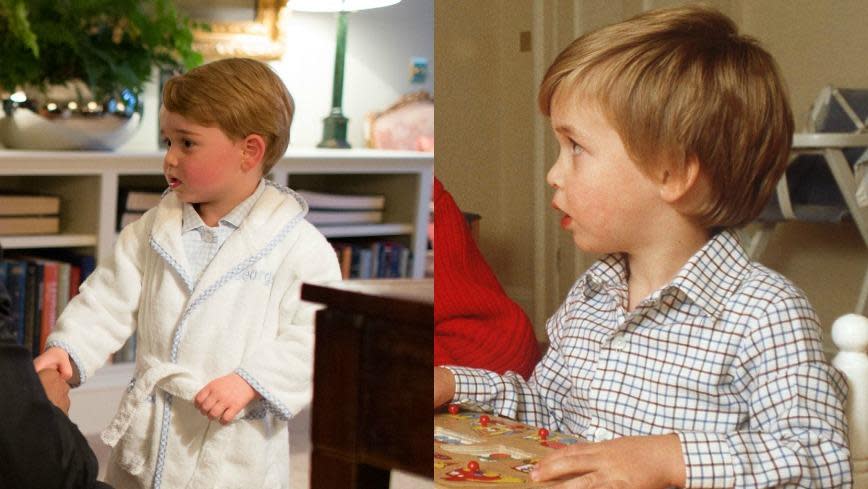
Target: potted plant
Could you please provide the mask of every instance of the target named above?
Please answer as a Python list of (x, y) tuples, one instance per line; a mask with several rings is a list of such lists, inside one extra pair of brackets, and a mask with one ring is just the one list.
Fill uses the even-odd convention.
[[(75, 146), (88, 149), (111, 148), (130, 135), (141, 118), (140, 94), (155, 68), (173, 70), (195, 67), (203, 60), (192, 48), (192, 21), (177, 12), (170, 0), (0, 0), (0, 90), (5, 117), (0, 118), (0, 138), (6, 146), (17, 147), (34, 143), (44, 149), (70, 149)], [(57, 136), (54, 130), (72, 130), (78, 134)], [(88, 121), (96, 121), (90, 129), (80, 130)], [(44, 142), (30, 141), (36, 136)]]

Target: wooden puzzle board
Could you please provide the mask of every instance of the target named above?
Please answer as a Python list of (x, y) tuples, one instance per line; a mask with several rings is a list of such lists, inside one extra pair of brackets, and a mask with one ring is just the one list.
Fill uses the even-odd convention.
[[(466, 488), (471, 489), (496, 487), (513, 489), (548, 488), (555, 483), (535, 483), (531, 481), (529, 473), (532, 466), (551, 451), (581, 442), (580, 437), (554, 432), (549, 433), (544, 441), (540, 438), (539, 429), (504, 418), (488, 415), (487, 426), (483, 426), (479, 419), (487, 413), (460, 411), (455, 414), (446, 413), (434, 414), (434, 479), (436, 488)], [(476, 471), (467, 468), (470, 461), (475, 461), (479, 467)]]

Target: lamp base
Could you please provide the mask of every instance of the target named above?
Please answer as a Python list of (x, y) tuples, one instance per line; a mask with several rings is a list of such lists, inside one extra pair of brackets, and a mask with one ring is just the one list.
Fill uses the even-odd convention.
[(332, 114), (323, 119), (324, 124), (322, 141), (316, 146), (320, 148), (347, 149), (351, 147), (346, 138), (347, 131), (348, 119), (342, 115), (336, 114)]

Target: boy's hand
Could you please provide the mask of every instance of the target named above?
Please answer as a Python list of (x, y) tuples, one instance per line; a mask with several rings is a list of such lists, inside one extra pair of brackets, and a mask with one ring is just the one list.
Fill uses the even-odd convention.
[(243, 378), (234, 373), (215, 379), (208, 384), (195, 396), (194, 403), (201, 413), (212, 420), (216, 420), (225, 425), (232, 421), (241, 409), (248, 405), (252, 401), (260, 396)]
[(436, 408), (451, 400), (454, 396), (455, 386), (454, 376), (450, 370), (440, 367), (434, 367), (434, 408)]
[(598, 443), (581, 443), (557, 450), (540, 461), (531, 475), (534, 481), (546, 481), (556, 479), (569, 479), (551, 489), (608, 487), (646, 489), (684, 486), (686, 475), (678, 436), (674, 434), (669, 435), (625, 437)]
[(61, 377), (58, 371), (51, 368), (38, 371), (38, 376), (49, 401), (68, 415), (70, 404), (69, 392), (70, 388), (68, 384)]
[(73, 370), (70, 362), (69, 355), (66, 351), (61, 348), (55, 347), (51, 347), (34, 359), (34, 367), (37, 372), (47, 369), (52, 369), (58, 371), (61, 377), (64, 381), (68, 381), (73, 376)]

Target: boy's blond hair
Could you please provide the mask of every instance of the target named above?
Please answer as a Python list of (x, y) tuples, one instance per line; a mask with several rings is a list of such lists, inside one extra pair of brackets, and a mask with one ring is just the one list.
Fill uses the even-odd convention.
[(718, 11), (703, 6), (687, 6), (652, 11), (579, 37), (559, 54), (542, 80), (538, 101), (541, 111), (550, 117), (553, 97), (560, 90), (559, 100), (579, 99), (593, 100), (619, 134), (628, 153), (646, 175), (652, 176), (661, 163), (682, 164), (690, 157), (696, 157), (711, 188), (709, 200), (691, 216), (706, 229), (743, 226), (758, 215), (771, 195), (787, 164), (794, 125), (785, 87), (775, 61), (754, 39), (739, 35), (733, 22)]
[(163, 88), (162, 101), (165, 108), (199, 124), (210, 127), (219, 127), (230, 139), (239, 140), (253, 133), (262, 136), (266, 143), (262, 164), (263, 175), (268, 173), (285, 152), (289, 142), (289, 133), (294, 111), (294, 102), (284, 83), (274, 71), (262, 62), (245, 58), (229, 58), (208, 63), (167, 81)]

